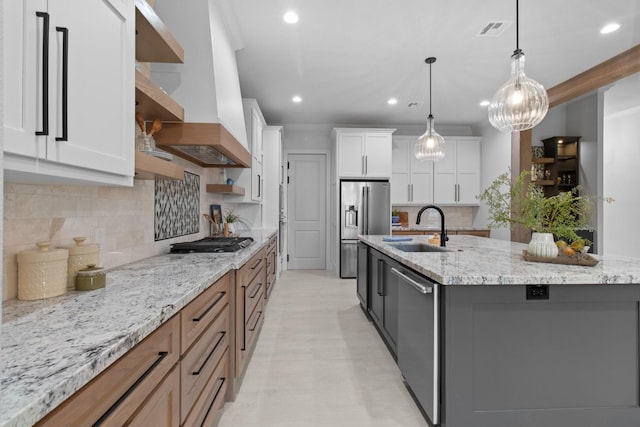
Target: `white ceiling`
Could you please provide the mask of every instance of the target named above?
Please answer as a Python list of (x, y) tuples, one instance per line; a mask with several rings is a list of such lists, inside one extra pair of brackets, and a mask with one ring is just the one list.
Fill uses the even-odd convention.
[[(481, 100), (490, 99), (497, 88), (508, 78), (510, 56), (515, 48), (515, 0), (229, 0), (226, 4), (236, 22), (237, 56), (242, 97), (256, 98), (268, 124), (317, 123), (343, 125), (398, 125), (425, 124), (428, 113), (428, 66), (423, 62), (427, 56), (436, 56), (438, 61), (432, 66), (433, 92), (433, 111), (437, 125), (478, 125), (488, 121), (485, 108), (478, 106)], [(526, 74), (549, 88), (640, 43), (640, 0), (520, 0), (520, 47), (526, 55)], [(488, 22), (507, 21), (512, 23), (500, 37), (482, 37), (476, 36)], [(599, 34), (600, 28), (613, 20), (623, 25), (617, 32), (606, 35)], [(284, 23), (282, 16), (289, 8), (300, 14), (300, 21), (293, 25)], [(295, 93), (303, 98), (303, 103), (295, 104), (290, 100)], [(398, 104), (390, 107), (386, 102), (389, 97), (397, 97)], [(421, 108), (408, 108), (408, 103), (425, 102)]]

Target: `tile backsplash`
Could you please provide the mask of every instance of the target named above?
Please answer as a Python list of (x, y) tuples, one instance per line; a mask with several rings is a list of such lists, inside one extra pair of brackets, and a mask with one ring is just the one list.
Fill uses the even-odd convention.
[(203, 169), (195, 167), (194, 173), (199, 173), (202, 183), (199, 187), (199, 210), (196, 219), (198, 232), (156, 242), (154, 226), (154, 180), (136, 180), (132, 188), (65, 185), (36, 185), (5, 182), (4, 187), (3, 300), (17, 298), (17, 255), (20, 251), (35, 249), (36, 242), (51, 241), (53, 247), (74, 245), (73, 236), (87, 236), (86, 243), (100, 243), (100, 262), (106, 269), (167, 252), (170, 243), (198, 239), (208, 234), (208, 224), (201, 214), (207, 212), (211, 203), (222, 203), (222, 197), (204, 192), (205, 183), (215, 182), (219, 169)]
[(155, 187), (154, 220), (155, 240), (157, 241), (199, 232), (200, 204), (200, 176), (189, 172), (185, 172), (183, 181), (164, 179), (156, 180)]

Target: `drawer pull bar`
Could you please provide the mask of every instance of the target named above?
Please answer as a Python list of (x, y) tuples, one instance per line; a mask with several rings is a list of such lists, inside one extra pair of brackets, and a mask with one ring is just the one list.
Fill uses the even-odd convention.
[(224, 338), (226, 334), (226, 331), (219, 332), (220, 336), (217, 341), (211, 351), (206, 358), (200, 367), (197, 371), (192, 372), (192, 375), (199, 375), (202, 371), (211, 357), (215, 352), (220, 344)]
[(95, 427), (100, 425), (109, 418), (110, 415), (118, 409), (118, 408), (135, 390), (151, 373), (163, 360), (169, 353), (165, 351), (158, 353), (158, 357), (150, 367), (139, 377), (119, 399), (92, 425)]
[(255, 269), (261, 264), (262, 260), (263, 259), (258, 259), (256, 263), (251, 267), (251, 270), (254, 270)]
[(262, 314), (262, 311), (259, 311), (257, 316), (256, 321), (254, 325), (251, 329), (249, 330), (253, 332), (256, 329), (259, 322), (260, 318)]
[(69, 32), (68, 28), (62, 27), (56, 27), (56, 31), (62, 33), (63, 37), (62, 66), (62, 136), (54, 138), (57, 141), (68, 141), (68, 46)]
[(226, 292), (220, 292), (218, 297), (216, 299), (202, 314), (197, 317), (192, 319), (192, 321), (197, 322), (201, 321), (208, 312), (225, 296)]
[(262, 283), (258, 283), (257, 288), (253, 295), (252, 295), (248, 298), (252, 299), (256, 297), (260, 290), (262, 286)]
[(223, 378), (219, 378), (220, 383), (208, 408), (203, 419), (202, 424), (199, 426), (202, 427), (206, 424), (204, 424), (208, 417), (210, 412), (213, 407), (222, 388), (226, 380), (226, 378), (222, 377)]
[(48, 88), (49, 80), (49, 14), (45, 12), (41, 12), (37, 11), (35, 15), (39, 18), (43, 18), (43, 30), (42, 41), (43, 45), (42, 58), (42, 131), (36, 131), (35, 134), (39, 136), (47, 136), (49, 133), (49, 103), (48, 99), (49, 87)]
[[(243, 312), (243, 326), (245, 322), (246, 324), (247, 318), (247, 311), (246, 290), (246, 286), (241, 286), (242, 290)], [(242, 340), (243, 338), (243, 343), (241, 348), (241, 352), (242, 351), (246, 350), (246, 327), (243, 327), (243, 334)]]

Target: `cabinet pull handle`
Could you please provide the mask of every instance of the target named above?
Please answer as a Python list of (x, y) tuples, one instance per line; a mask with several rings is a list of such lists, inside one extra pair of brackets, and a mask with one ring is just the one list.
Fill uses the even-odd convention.
[(257, 175), (258, 187), (258, 192), (257, 197), (261, 197), (261, 178), (260, 174)]
[(250, 331), (255, 331), (259, 322), (260, 318), (262, 314), (262, 311), (259, 311), (255, 323), (251, 329), (250, 327)]
[(68, 28), (62, 27), (56, 27), (56, 31), (62, 33), (63, 39), (62, 62), (62, 136), (54, 138), (57, 141), (68, 141), (68, 44), (69, 32)]
[(369, 174), (368, 173), (368, 156), (364, 156), (365, 160), (365, 175)]
[(414, 201), (414, 186), (415, 185), (411, 184), (411, 201)]
[(258, 283), (256, 291), (248, 298), (253, 299), (257, 296), (262, 286), (262, 283)]
[(256, 263), (249, 269), (254, 270), (261, 264), (262, 260), (263, 259), (258, 259)]
[(378, 259), (378, 263), (377, 267), (378, 271), (378, 275), (377, 292), (379, 296), (383, 296), (383, 290), (381, 285), (382, 285), (383, 278), (382, 273), (383, 275), (383, 265), (384, 261), (382, 259)]
[[(242, 290), (243, 312), (243, 323), (246, 323), (247, 319), (246, 314), (247, 309), (246, 290), (246, 286), (241, 286)], [(246, 327), (242, 327), (243, 331), (242, 344), (241, 351), (242, 351), (246, 350)]]
[(364, 156), (361, 156), (361, 171), (362, 175), (365, 175), (365, 169), (364, 162), (365, 160)]
[(221, 382), (220, 383), (215, 393), (213, 398), (210, 403), (204, 417), (203, 418), (203, 423), (200, 427), (204, 426), (204, 420), (206, 420), (207, 419), (212, 408), (226, 380), (226, 378), (222, 377), (217, 380)]
[(221, 292), (217, 295), (219, 295), (211, 305), (203, 312), (197, 317), (192, 319), (192, 321), (197, 322), (201, 321), (210, 310), (225, 296), (226, 292)]
[(411, 201), (411, 184), (407, 184), (407, 200), (410, 201)]
[(220, 335), (218, 339), (210, 352), (198, 370), (192, 372), (192, 375), (199, 375), (202, 371), (208, 362), (212, 355), (213, 355), (224, 338), (226, 334), (226, 331), (222, 331), (218, 333)]
[(428, 294), (433, 292), (433, 287), (425, 286), (417, 282), (411, 278), (407, 276), (395, 268), (391, 268), (392, 273), (399, 277), (411, 285), (415, 289), (419, 292), (423, 294)]
[(158, 357), (154, 362), (129, 388), (93, 425), (93, 427), (99, 426), (124, 402), (135, 390), (151, 373), (163, 360), (169, 353), (165, 351), (158, 353)]
[(49, 14), (45, 12), (40, 12), (36, 12), (36, 16), (43, 19), (43, 34), (42, 41), (43, 45), (42, 58), (42, 131), (36, 131), (35, 134), (39, 136), (48, 135), (49, 131), (49, 123), (48, 94), (49, 90), (48, 86), (49, 76)]

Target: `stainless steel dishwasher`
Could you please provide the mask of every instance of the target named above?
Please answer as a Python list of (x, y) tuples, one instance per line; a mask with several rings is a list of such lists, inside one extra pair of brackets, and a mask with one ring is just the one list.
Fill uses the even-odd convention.
[(439, 315), (438, 298), (439, 284), (405, 268), (394, 267), (390, 271), (399, 278), (398, 351), (398, 364), (407, 385), (433, 425), (439, 424), (440, 413), (439, 400), (440, 385), (439, 336)]

